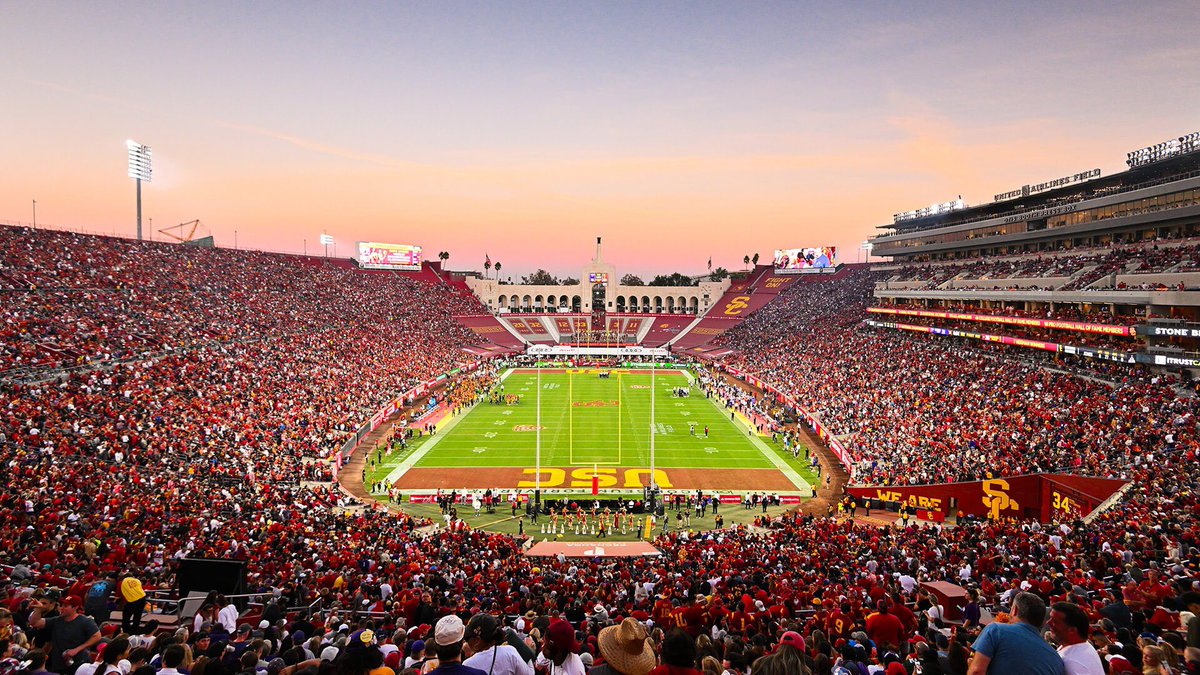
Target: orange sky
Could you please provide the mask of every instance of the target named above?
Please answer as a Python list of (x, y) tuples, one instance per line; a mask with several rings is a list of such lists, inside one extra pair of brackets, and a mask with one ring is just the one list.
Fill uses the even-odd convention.
[(132, 235), (135, 189), (124, 172), (126, 138), (153, 146), (155, 180), (144, 187), (144, 210), (154, 229), (198, 218), (221, 244), (274, 250), (314, 252), (321, 232), (333, 234), (344, 257), (357, 239), (421, 244), (430, 256), (448, 249), (453, 268), (479, 268), (486, 253), (517, 277), (537, 267), (570, 274), (592, 255), (594, 236), (604, 235), (608, 261), (641, 274), (702, 271), (707, 258), (730, 268), (755, 251), (768, 259), (776, 246), (837, 245), (845, 262), (858, 259), (858, 245), (899, 212), (962, 196), (973, 205), (1003, 191), (1096, 167), (1108, 174), (1123, 169), (1124, 152), (1200, 129), (1199, 18), (1192, 2), (1164, 2), (1146, 6), (939, 5), (663, 4), (649, 6), (512, 4), (336, 8), (315, 3), (296, 13), (283, 4), (84, 7), (46, 3), (7, 6), (0, 31), (7, 53), (0, 74), (8, 102), (0, 111), (0, 220), (29, 223), (35, 198), (39, 224)]

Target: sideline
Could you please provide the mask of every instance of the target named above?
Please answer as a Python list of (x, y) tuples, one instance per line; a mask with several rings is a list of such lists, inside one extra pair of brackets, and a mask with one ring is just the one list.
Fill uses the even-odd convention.
[[(445, 419), (445, 424), (437, 426), (437, 434), (426, 442), (414, 452), (405, 457), (383, 480), (388, 483), (394, 483), (398, 480), (440, 442), (444, 432), (448, 432), (456, 426), (460, 420), (466, 417), (481, 401), (476, 401), (457, 415), (452, 414)], [(509, 368), (497, 378), (500, 383), (504, 383), (515, 370), (514, 368)]]
[(815, 488), (809, 483), (793, 468), (784, 461), (775, 450), (763, 441), (753, 430), (752, 424), (749, 419), (739, 412), (724, 408), (719, 402), (719, 398), (708, 398), (708, 402), (724, 414), (732, 411), (735, 415), (735, 420), (731, 420), (731, 424), (745, 432), (751, 443), (800, 491), (807, 497), (815, 497)]
[(441, 440), (444, 432), (450, 431), (480, 403), (477, 401), (457, 415), (452, 414), (446, 419), (445, 423), (437, 428), (437, 433), (414, 452), (410, 454), (383, 479), (386, 483), (394, 483), (433, 449)]

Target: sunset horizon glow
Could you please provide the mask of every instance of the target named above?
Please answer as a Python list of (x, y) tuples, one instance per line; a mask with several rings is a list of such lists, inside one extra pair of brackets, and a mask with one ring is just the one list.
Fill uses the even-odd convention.
[(78, 5), (57, 2), (8, 4), (0, 31), (7, 52), (0, 79), (10, 96), (0, 114), (0, 222), (31, 224), (35, 199), (38, 226), (131, 237), (135, 235), (135, 187), (125, 168), (128, 138), (153, 148), (154, 180), (143, 184), (144, 231), (166, 241), (160, 229), (198, 219), (221, 246), (319, 255), (321, 233), (334, 236), (338, 258), (351, 257), (357, 240), (420, 245), (428, 261), (449, 250), (449, 269), (482, 271), (485, 255), (515, 279), (538, 268), (573, 277), (593, 256), (596, 235), (604, 238), (606, 262), (646, 278), (659, 274), (707, 272), (706, 264), (738, 270), (747, 254), (769, 261), (775, 248), (837, 246), (841, 263), (862, 260), (861, 245), (897, 213), (961, 197), (970, 205), (986, 203), (997, 193), (1099, 167), (1105, 176), (1124, 170), (1125, 152), (1200, 129), (1200, 13), (1190, 1), (1141, 5), (1078, 3), (867, 3), (851, 6), (814, 3), (449, 3), (427, 4), (221, 3)]

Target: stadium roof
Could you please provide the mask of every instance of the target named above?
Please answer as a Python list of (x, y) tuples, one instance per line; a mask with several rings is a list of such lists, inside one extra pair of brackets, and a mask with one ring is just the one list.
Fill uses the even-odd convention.
[(1133, 168), (1113, 175), (1070, 184), (1036, 193), (913, 219), (881, 225), (876, 229), (889, 230), (883, 236), (924, 231), (1016, 214), (1118, 193), (1193, 176), (1200, 173), (1200, 151)]

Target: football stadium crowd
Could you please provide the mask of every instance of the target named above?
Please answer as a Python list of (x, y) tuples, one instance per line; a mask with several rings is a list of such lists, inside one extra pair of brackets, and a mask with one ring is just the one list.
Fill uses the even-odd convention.
[(830, 290), (811, 284), (796, 285), (717, 340), (740, 351), (729, 363), (791, 394), (798, 406), (814, 413), (834, 434), (851, 438), (848, 444), (857, 461), (855, 482), (876, 484), (957, 482), (987, 477), (1062, 470), (1100, 476), (1122, 476), (1137, 465), (1195, 457), (1199, 447), (1196, 437), (1197, 399), (1177, 389), (1175, 379), (1165, 376), (1133, 377), (1116, 385), (1046, 369), (996, 350), (977, 349), (944, 338), (864, 327), (848, 328), (869, 301), (873, 273), (859, 271)]
[[(1, 228), (4, 333), (0, 337), (0, 467), (0, 675), (394, 675), (403, 673), (736, 674), (1131, 673), (1196, 672), (1200, 568), (1194, 401), (1165, 381), (1143, 378), (1112, 387), (955, 345), (859, 327), (876, 277), (859, 271), (833, 284), (798, 284), (719, 339), (739, 351), (732, 362), (786, 391), (853, 442), (863, 482), (939, 481), (1058, 468), (1134, 481), (1121, 504), (1089, 522), (962, 521), (951, 527), (915, 522), (899, 528), (789, 512), (760, 529), (737, 526), (700, 535), (678, 530), (654, 540), (662, 555), (629, 559), (528, 557), (510, 535), (435, 528), (429, 521), (362, 506), (330, 481), (327, 459), (389, 396), (462, 364), (469, 335), (450, 318), (478, 302), (436, 279), (359, 271), (311, 259)], [(213, 593), (181, 627), (141, 619), (160, 614), (184, 556), (244, 560), (252, 603), (240, 605)], [(962, 585), (973, 594), (959, 622), (921, 585), (936, 580)], [(716, 395), (744, 397), (712, 384)]]
[[(1107, 276), (1117, 274), (1149, 274), (1194, 271), (1200, 248), (1192, 239), (1179, 242), (1146, 244), (1039, 254), (1029, 254), (1004, 258), (924, 264), (909, 264), (881, 275), (880, 281), (902, 282), (906, 288), (935, 289), (953, 280), (955, 289), (969, 288), (979, 290), (1005, 289), (1015, 284), (1025, 288), (1057, 288), (1063, 290), (1106, 289), (1123, 287), (1121, 283), (1096, 284)], [(1045, 284), (1030, 284), (1038, 279), (1046, 279)], [(1153, 283), (1152, 288), (1163, 284)]]

